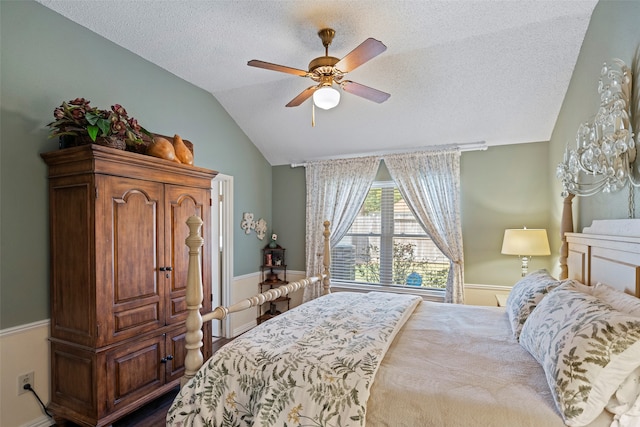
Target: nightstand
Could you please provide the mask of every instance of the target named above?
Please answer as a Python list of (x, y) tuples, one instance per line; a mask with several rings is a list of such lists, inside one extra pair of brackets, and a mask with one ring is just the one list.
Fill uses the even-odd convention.
[(497, 306), (500, 307), (504, 307), (506, 306), (506, 302), (509, 294), (495, 294), (495, 297), (497, 302)]

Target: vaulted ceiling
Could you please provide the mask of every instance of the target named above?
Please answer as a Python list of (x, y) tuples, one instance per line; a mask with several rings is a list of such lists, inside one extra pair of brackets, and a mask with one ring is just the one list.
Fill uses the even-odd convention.
[[(435, 145), (459, 145), (486, 142), (487, 146), (545, 141), (550, 139), (596, 0), (514, 0), (402, 1), (378, 0), (347, 1), (181, 0), (96, 0), (92, 1), (38, 0), (40, 3), (212, 94), (272, 165), (376, 153), (411, 151)], [(312, 99), (296, 107), (284, 106), (314, 82), (295, 75), (246, 66), (252, 58), (307, 71), (309, 61), (326, 53), (317, 31), (328, 26), (337, 31), (328, 54), (341, 59), (370, 36), (386, 44), (387, 50), (348, 73), (346, 78), (391, 94), (390, 99), (380, 104), (343, 91), (339, 105), (331, 110), (315, 109), (315, 128), (312, 124)]]

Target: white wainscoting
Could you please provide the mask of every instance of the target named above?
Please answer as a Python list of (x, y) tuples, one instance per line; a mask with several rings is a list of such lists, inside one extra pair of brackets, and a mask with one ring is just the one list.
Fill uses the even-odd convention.
[[(260, 272), (256, 272), (245, 275), (234, 277), (232, 287), (231, 304), (235, 303), (255, 295), (259, 292)], [(230, 329), (233, 338), (251, 329), (257, 325), (256, 318), (258, 313), (258, 309), (254, 308), (230, 315)], [(302, 302), (303, 291), (299, 290), (291, 294), (290, 308), (292, 308), (298, 305)], [(305, 272), (288, 270), (286, 279), (290, 282), (299, 280), (305, 277)]]
[(45, 320), (2, 330), (0, 332), (0, 426), (7, 427), (47, 427), (53, 425), (54, 421), (45, 415), (33, 392), (28, 392), (21, 395), (17, 395), (17, 376), (34, 371), (34, 381), (33, 388), (46, 405), (50, 399), (50, 379), (49, 330), (50, 320)]
[(464, 284), (465, 304), (472, 305), (497, 306), (497, 302), (496, 295), (508, 295), (512, 288), (509, 286), (478, 284)]

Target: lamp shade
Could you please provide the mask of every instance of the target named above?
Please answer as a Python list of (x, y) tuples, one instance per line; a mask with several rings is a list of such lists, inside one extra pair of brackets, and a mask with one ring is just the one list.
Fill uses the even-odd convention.
[(313, 94), (313, 101), (316, 106), (321, 109), (328, 110), (337, 106), (340, 100), (340, 92), (334, 88), (330, 86), (323, 86), (315, 91)]
[(507, 255), (530, 256), (543, 256), (550, 255), (550, 249), (546, 229), (506, 229), (504, 235), (502, 249), (501, 253)]

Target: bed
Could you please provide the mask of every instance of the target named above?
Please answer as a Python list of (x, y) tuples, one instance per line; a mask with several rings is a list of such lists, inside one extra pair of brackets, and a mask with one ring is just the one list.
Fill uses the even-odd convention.
[[(377, 293), (329, 292), (329, 224), (325, 223), (324, 273), (254, 297), (230, 307), (219, 307), (208, 315), (200, 315), (198, 247), (201, 243), (197, 218), (191, 218), (189, 244), (191, 257), (187, 301), (189, 307), (186, 367), (182, 388), (167, 414), (167, 426), (237, 425), (284, 426), (559, 426), (640, 426), (640, 220), (596, 221), (581, 233), (567, 233), (563, 259), (568, 278), (560, 281), (544, 270), (533, 272), (513, 286), (506, 308), (453, 305), (424, 301), (412, 296)], [(259, 304), (322, 280), (326, 295), (292, 309), (238, 337), (204, 363), (200, 351), (202, 322)]]

